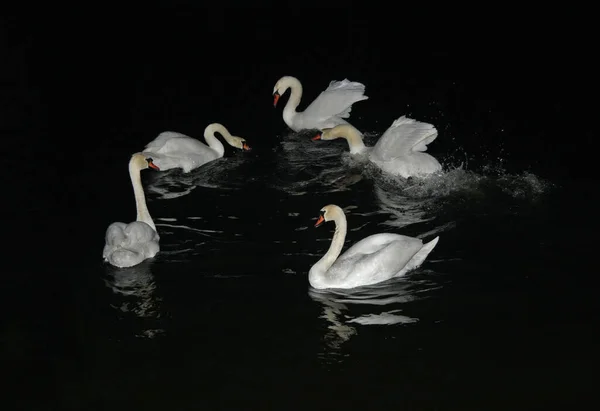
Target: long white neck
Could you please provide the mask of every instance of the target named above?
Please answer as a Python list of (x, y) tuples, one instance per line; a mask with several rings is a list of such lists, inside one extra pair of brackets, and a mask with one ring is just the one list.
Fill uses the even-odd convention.
[(347, 140), (351, 154), (356, 154), (363, 153), (367, 148), (363, 142), (362, 135), (356, 128), (349, 124), (338, 126), (331, 130), (331, 136), (334, 138), (344, 138)]
[(227, 129), (222, 125), (217, 123), (213, 123), (206, 127), (204, 134), (204, 137), (209, 147), (213, 149), (218, 155), (218, 157), (223, 157), (225, 150), (223, 144), (219, 141), (215, 135), (216, 132), (220, 133), (226, 141), (230, 142), (231, 135)]
[(136, 207), (137, 215), (136, 220), (144, 222), (154, 229), (156, 232), (156, 227), (149, 213), (146, 203), (144, 191), (141, 179), (140, 169), (134, 162), (130, 162), (129, 167), (129, 171), (134, 193), (136, 203)]
[(292, 120), (295, 116), (297, 114), (296, 109), (300, 103), (303, 92), (302, 84), (297, 79), (293, 78), (289, 78), (287, 84), (289, 86), (280, 94), (284, 94), (288, 87), (291, 90), (290, 96), (283, 111), (283, 118), (286, 123), (289, 127), (292, 123)]
[(345, 238), (347, 231), (347, 221), (345, 216), (342, 212), (336, 215), (334, 220), (336, 227), (334, 235), (328, 251), (311, 269), (308, 276), (317, 276), (321, 277), (325, 275), (327, 271), (337, 259), (343, 249)]

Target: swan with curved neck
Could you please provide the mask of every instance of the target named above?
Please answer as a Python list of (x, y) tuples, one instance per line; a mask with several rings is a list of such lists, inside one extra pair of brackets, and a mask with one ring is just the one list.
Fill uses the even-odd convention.
[(159, 251), (159, 237), (154, 223), (147, 208), (144, 191), (141, 180), (141, 170), (151, 168), (158, 171), (159, 167), (154, 164), (153, 159), (141, 153), (134, 153), (131, 158), (129, 164), (129, 172), (136, 204), (136, 220), (128, 224), (117, 222), (110, 224), (105, 235), (105, 245), (103, 251), (104, 260), (117, 267), (133, 267), (148, 258), (154, 257)]
[(152, 157), (161, 170), (168, 170), (174, 168), (182, 168), (184, 173), (186, 173), (208, 162), (215, 160), (224, 156), (225, 149), (223, 145), (216, 136), (218, 132), (230, 146), (246, 151), (251, 150), (244, 138), (233, 136), (221, 123), (212, 123), (207, 126), (204, 131), (204, 138), (208, 145), (205, 144), (196, 139), (180, 133), (169, 131), (163, 132), (157, 136), (154, 140), (147, 144), (143, 152), (147, 155)]
[(437, 139), (437, 131), (433, 125), (421, 122), (402, 116), (393, 123), (372, 148), (364, 145), (361, 133), (351, 125), (340, 125), (323, 131), (315, 136), (311, 140), (333, 140), (339, 138), (343, 138), (347, 140), (351, 154), (366, 154), (368, 159), (387, 173), (404, 177), (425, 177), (441, 171), (442, 167), (436, 158), (425, 152), (428, 144)]
[(290, 88), (290, 96), (283, 110), (283, 119), (290, 129), (296, 132), (306, 129), (319, 129), (330, 128), (340, 124), (349, 124), (344, 119), (349, 117), (352, 105), (357, 102), (368, 99), (364, 94), (365, 88), (363, 84), (345, 79), (341, 81), (332, 81), (326, 89), (302, 112), (298, 112), (297, 108), (300, 103), (303, 90), (302, 85), (297, 78), (290, 76), (283, 76), (278, 80), (273, 89), (274, 107), (276, 107), (281, 96)]
[(400, 276), (420, 266), (439, 241), (439, 236), (424, 244), (420, 239), (392, 233), (380, 233), (369, 236), (356, 243), (341, 255), (347, 231), (347, 222), (344, 212), (339, 206), (331, 204), (322, 208), (315, 227), (321, 226), (324, 222), (331, 221), (335, 222), (335, 232), (329, 248), (325, 255), (316, 263), (312, 266), (309, 272), (309, 282), (312, 287), (318, 289), (336, 288), (345, 289), (375, 284)]

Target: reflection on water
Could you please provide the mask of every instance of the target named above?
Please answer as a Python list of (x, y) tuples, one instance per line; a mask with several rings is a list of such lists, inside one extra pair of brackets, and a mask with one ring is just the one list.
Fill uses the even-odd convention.
[[(324, 338), (324, 350), (319, 355), (321, 359), (328, 363), (342, 361), (345, 355), (342, 349), (343, 344), (359, 333), (360, 326), (383, 325), (387, 326), (396, 325), (405, 325), (417, 322), (418, 318), (402, 314), (407, 303), (426, 298), (429, 292), (441, 286), (435, 285), (431, 279), (419, 280), (414, 274), (399, 279), (395, 279), (382, 283), (350, 290), (335, 289), (329, 290), (319, 290), (309, 287), (308, 295), (314, 300), (322, 304), (323, 312), (320, 318), (325, 319), (328, 323)], [(433, 273), (429, 271), (418, 277), (432, 277)]]
[(160, 304), (162, 299), (156, 295), (156, 285), (151, 270), (153, 261), (147, 260), (132, 268), (120, 269), (106, 264), (106, 276), (104, 280), (106, 286), (111, 289), (115, 298), (110, 305), (117, 311), (119, 318), (132, 320), (137, 326), (136, 333), (137, 337), (153, 338), (164, 333), (164, 329), (158, 328), (157, 323), (161, 316)]
[(220, 242), (223, 231), (204, 228), (200, 228), (204, 222), (204, 219), (200, 217), (188, 217), (183, 220), (172, 218), (156, 218), (155, 223), (158, 231), (161, 236), (161, 248), (160, 253), (154, 258), (161, 261), (167, 261), (173, 263), (190, 261), (196, 256), (204, 254), (206, 249), (206, 244), (213, 245)]
[(300, 195), (341, 191), (347, 191), (363, 179), (363, 169), (349, 163), (351, 159), (346, 146), (346, 142), (341, 140), (329, 142), (334, 144), (324, 144), (320, 142), (311, 141), (312, 134), (305, 132), (288, 134), (283, 137), (271, 185), (277, 189), (293, 195)]
[(187, 173), (183, 173), (182, 169), (172, 169), (164, 172), (152, 173), (147, 177), (149, 181), (146, 187), (149, 193), (156, 195), (158, 199), (172, 199), (190, 194), (197, 187), (228, 189), (232, 190), (239, 189), (252, 178), (240, 171), (243, 164), (249, 160), (241, 153), (237, 153), (229, 157), (224, 157), (217, 159)]

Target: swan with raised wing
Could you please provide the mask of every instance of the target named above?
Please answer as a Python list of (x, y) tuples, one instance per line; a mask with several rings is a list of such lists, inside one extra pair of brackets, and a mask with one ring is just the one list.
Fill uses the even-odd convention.
[(217, 138), (215, 134), (219, 133), (230, 146), (247, 151), (251, 149), (244, 138), (233, 136), (230, 133), (222, 124), (216, 123), (212, 123), (205, 128), (204, 135), (207, 145), (196, 139), (183, 134), (171, 131), (166, 131), (161, 133), (144, 148), (143, 153), (153, 158), (156, 165), (163, 171), (175, 168), (182, 168), (184, 173), (186, 173), (202, 165), (219, 158), (223, 157), (225, 149), (223, 145)]
[(352, 82), (346, 79), (339, 81), (331, 81), (327, 89), (322, 92), (303, 112), (296, 111), (301, 99), (303, 90), (300, 82), (297, 78), (290, 76), (284, 76), (279, 79), (273, 88), (274, 104), (275, 108), (281, 96), (289, 89), (291, 90), (289, 98), (283, 112), (283, 119), (290, 129), (296, 132), (306, 129), (318, 129), (331, 128), (341, 124), (349, 124), (344, 119), (349, 118), (352, 106), (356, 102), (368, 99), (364, 94), (365, 86), (358, 82)]
[(316, 289), (325, 289), (330, 288), (347, 289), (379, 283), (404, 274), (420, 266), (439, 241), (439, 236), (424, 244), (421, 239), (392, 233), (380, 233), (369, 236), (356, 243), (340, 256), (343, 247), (347, 230), (347, 222), (344, 212), (339, 206), (330, 204), (320, 209), (320, 215), (315, 225), (315, 228), (328, 221), (334, 221), (336, 227), (332, 242), (327, 253), (309, 270), (309, 284)]
[(412, 177), (424, 177), (441, 171), (442, 167), (436, 158), (425, 152), (428, 145), (436, 139), (438, 134), (436, 128), (432, 125), (402, 116), (393, 122), (373, 147), (368, 147), (364, 145), (361, 133), (351, 125), (340, 125), (323, 131), (315, 136), (311, 140), (333, 140), (339, 138), (346, 138), (351, 154), (367, 155), (369, 160), (389, 174), (399, 175), (405, 178)]
[(133, 267), (148, 258), (154, 257), (159, 252), (159, 237), (154, 223), (149, 213), (146, 203), (144, 191), (141, 180), (141, 170), (149, 168), (159, 170), (151, 158), (141, 153), (134, 153), (131, 158), (129, 164), (129, 173), (133, 188), (136, 205), (137, 215), (136, 220), (128, 224), (121, 222), (114, 222), (107, 228), (105, 236), (105, 245), (103, 251), (103, 259), (115, 267)]

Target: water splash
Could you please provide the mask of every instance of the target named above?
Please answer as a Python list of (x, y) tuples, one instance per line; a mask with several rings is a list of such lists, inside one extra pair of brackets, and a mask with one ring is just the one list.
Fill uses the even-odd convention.
[(507, 173), (501, 164), (489, 164), (485, 169), (488, 173), (479, 173), (465, 169), (462, 165), (454, 168), (445, 168), (444, 172), (423, 179), (415, 178), (406, 179), (383, 173), (370, 163), (367, 167), (369, 177), (373, 182), (373, 191), (382, 212), (389, 214), (391, 218), (384, 224), (396, 227), (403, 227), (419, 223), (434, 222), (445, 230), (454, 227), (456, 222), (444, 220), (450, 216), (457, 217), (467, 217), (473, 213), (482, 213), (484, 208), (489, 212), (518, 212), (521, 207), (533, 205), (554, 187), (553, 184), (527, 171), (520, 173)]
[[(290, 133), (281, 143), (282, 151), (274, 187), (288, 193), (298, 195), (328, 193), (354, 189), (354, 185), (364, 180), (374, 180), (379, 189), (402, 193), (396, 200), (415, 199), (419, 201), (434, 198), (447, 197), (457, 193), (477, 195), (495, 184), (501, 190), (515, 198), (532, 199), (544, 193), (551, 187), (550, 183), (527, 171), (520, 173), (507, 173), (505, 165), (505, 158), (497, 155), (483, 154), (478, 158), (470, 157), (459, 146), (452, 152), (439, 158), (444, 168), (443, 172), (425, 179), (405, 178), (384, 173), (365, 156), (349, 154), (346, 141), (342, 139), (324, 142), (310, 142), (311, 133)], [(376, 132), (365, 132), (363, 140), (367, 146), (374, 146), (382, 133)], [(469, 169), (469, 164), (483, 164), (476, 169)]]

